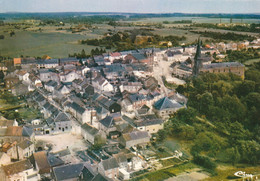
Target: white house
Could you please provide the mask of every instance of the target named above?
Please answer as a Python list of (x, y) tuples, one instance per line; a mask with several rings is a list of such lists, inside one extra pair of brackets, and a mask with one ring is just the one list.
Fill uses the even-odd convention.
[(29, 81), (29, 73), (23, 70), (21, 70), (17, 72), (18, 77), (20, 81)]
[(104, 77), (100, 76), (98, 77), (93, 80), (93, 86), (97, 89), (101, 91), (107, 92), (111, 92), (115, 90), (114, 89), (112, 85), (112, 84), (109, 83)]

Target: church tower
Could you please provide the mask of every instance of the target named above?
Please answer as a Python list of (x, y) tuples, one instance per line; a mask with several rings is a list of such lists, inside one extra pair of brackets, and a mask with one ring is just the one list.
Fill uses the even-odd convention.
[(199, 37), (198, 41), (196, 53), (194, 58), (193, 73), (192, 71), (193, 76), (197, 76), (199, 74), (200, 70), (201, 67), (202, 69), (202, 65), (201, 50), (201, 42)]

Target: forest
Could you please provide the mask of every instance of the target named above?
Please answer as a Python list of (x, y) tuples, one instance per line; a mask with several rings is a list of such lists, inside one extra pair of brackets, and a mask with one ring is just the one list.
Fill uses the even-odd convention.
[(260, 62), (253, 64), (245, 73), (245, 79), (243, 80), (239, 77), (233, 74), (220, 74), (204, 73), (195, 78), (191, 78), (185, 86), (180, 85), (176, 90), (188, 97), (187, 109), (182, 109), (172, 116), (166, 127), (162, 130), (158, 132), (159, 141), (165, 140), (167, 136), (184, 141), (189, 147), (190, 154), (193, 156), (193, 162), (205, 168), (214, 173), (218, 163), (228, 163), (234, 165), (239, 164), (247, 164), (254, 165), (259, 164), (260, 156)]
[(199, 34), (204, 37), (208, 37), (214, 39), (216, 41), (222, 41), (226, 40), (237, 41), (243, 41), (245, 40), (252, 41), (256, 38), (254, 37), (249, 35), (245, 35), (233, 33), (230, 32), (226, 33), (215, 32), (207, 31), (197, 31), (191, 30), (190, 32), (194, 33)]
[(259, 33), (260, 31), (259, 26), (260, 28), (260, 24), (257, 24), (253, 23), (247, 26), (238, 24), (237, 25), (229, 26), (222, 26), (217, 24), (203, 23), (196, 23), (198, 24), (193, 24), (190, 26), (197, 27), (210, 28), (217, 29), (221, 29), (235, 31), (248, 32), (252, 32)]

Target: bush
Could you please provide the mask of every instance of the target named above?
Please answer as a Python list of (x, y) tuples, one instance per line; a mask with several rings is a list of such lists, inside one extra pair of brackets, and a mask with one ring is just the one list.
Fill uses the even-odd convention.
[(212, 162), (210, 158), (204, 156), (198, 155), (196, 157), (195, 155), (193, 162), (194, 160), (194, 163), (203, 167), (207, 169), (214, 170), (215, 170), (215, 169), (217, 165), (213, 162)]

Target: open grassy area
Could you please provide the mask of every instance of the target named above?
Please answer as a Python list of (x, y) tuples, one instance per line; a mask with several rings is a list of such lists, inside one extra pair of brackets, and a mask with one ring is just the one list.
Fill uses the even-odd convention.
[[(260, 175), (260, 166), (255, 166), (255, 167), (244, 165), (240, 165), (234, 166), (226, 164), (223, 164), (219, 165), (216, 171), (217, 173), (217, 175), (210, 177), (204, 180), (207, 181), (211, 181), (228, 180), (233, 180), (234, 178), (234, 173), (238, 171), (242, 171), (248, 173), (246, 174)], [(241, 180), (243, 179), (238, 179)]]
[(22, 108), (18, 110), (19, 113), (21, 118), (25, 119), (26, 120), (30, 120), (38, 118), (42, 116), (39, 110), (31, 108)]
[(52, 32), (46, 33), (42, 32), (17, 31), (13, 37), (11, 37), (6, 33), (4, 33), (5, 39), (0, 41), (0, 53), (2, 56), (19, 57), (22, 55), (25, 56), (42, 56), (46, 54), (54, 58), (58, 58), (67, 57), (69, 53), (80, 52), (84, 48), (86, 53), (92, 51), (90, 50), (96, 47), (92, 46), (78, 44), (78, 40), (85, 39), (89, 37), (77, 34), (69, 34)]
[(256, 58), (258, 59), (254, 59), (248, 60), (243, 64), (248, 65), (252, 65), (253, 63), (260, 62), (260, 58)]

